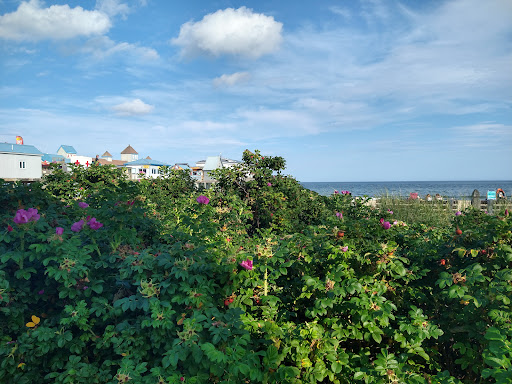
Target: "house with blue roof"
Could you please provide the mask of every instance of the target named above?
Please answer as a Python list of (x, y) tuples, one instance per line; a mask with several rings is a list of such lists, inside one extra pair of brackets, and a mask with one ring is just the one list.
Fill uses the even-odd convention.
[(156, 178), (160, 176), (159, 168), (163, 166), (169, 166), (169, 164), (162, 162), (153, 160), (149, 157), (145, 159), (141, 159), (125, 163), (122, 167), (126, 168), (128, 175), (131, 180), (138, 180), (144, 178)]
[(42, 172), (41, 159), (44, 154), (34, 146), (28, 145), (5, 143), (0, 143), (0, 179), (3, 179), (7, 181), (33, 181), (40, 180), (42, 176)]
[(58, 150), (57, 153), (57, 154), (61, 155), (66, 158), (70, 158), (73, 155), (77, 155), (77, 151), (75, 150), (73, 146), (67, 145), (61, 145)]

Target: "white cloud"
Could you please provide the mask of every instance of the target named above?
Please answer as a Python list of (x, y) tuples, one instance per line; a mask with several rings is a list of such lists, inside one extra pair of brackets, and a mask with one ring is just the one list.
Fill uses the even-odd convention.
[(232, 86), (238, 83), (244, 82), (248, 80), (250, 77), (249, 73), (245, 72), (237, 72), (229, 75), (223, 74), (222, 76), (218, 77), (213, 80), (213, 83), (215, 87), (229, 86)]
[(79, 6), (71, 8), (67, 5), (53, 5), (47, 8), (42, 8), (42, 3), (38, 0), (31, 0), (28, 2), (22, 2), (15, 12), (0, 16), (0, 38), (9, 39), (20, 41), (24, 40), (29, 41), (35, 41), (47, 39), (61, 40), (74, 38), (80, 36), (91, 36), (105, 33), (110, 29), (111, 25), (109, 17), (104, 13), (97, 11), (88, 11)]
[(275, 21), (273, 17), (257, 13), (245, 7), (234, 9), (230, 8), (206, 15), (201, 21), (195, 22), (190, 21), (181, 26), (179, 36), (171, 41), (174, 45), (182, 46), (182, 56), (193, 56), (201, 54), (219, 56), (224, 54), (254, 58), (271, 53), (277, 50), (282, 40), (282, 23)]
[(112, 109), (113, 110), (120, 115), (126, 116), (144, 115), (153, 112), (154, 106), (145, 103), (139, 99), (135, 99), (130, 101), (129, 101), (113, 106)]
[(333, 6), (328, 9), (331, 11), (331, 12), (340, 16), (341, 16), (346, 19), (350, 19), (352, 15), (351, 13), (348, 9), (337, 6)]
[(96, 5), (96, 9), (110, 16), (115, 16), (119, 14), (123, 17), (127, 17), (125, 16), (132, 11), (127, 4), (122, 3), (120, 0), (97, 0)]
[(151, 48), (143, 47), (125, 42), (117, 43), (105, 36), (101, 36), (89, 40), (89, 41), (80, 48), (81, 52), (90, 54), (100, 61), (110, 56), (121, 54), (125, 55), (129, 54), (134, 58), (143, 61), (152, 61), (160, 59), (157, 51)]

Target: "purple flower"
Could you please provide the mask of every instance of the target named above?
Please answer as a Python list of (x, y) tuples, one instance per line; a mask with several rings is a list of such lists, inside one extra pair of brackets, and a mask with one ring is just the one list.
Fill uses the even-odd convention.
[(88, 288), (88, 286), (84, 286), (83, 289), (83, 290), (87, 290)]
[(273, 185), (269, 182), (268, 181), (267, 186), (271, 187)]
[(455, 216), (460, 216), (462, 214), (461, 211), (457, 211), (455, 214)]
[(84, 202), (79, 202), (78, 205), (80, 208), (85, 208), (89, 207), (89, 204), (88, 204)]
[(203, 195), (199, 196), (196, 200), (198, 203), (207, 205), (209, 202), (209, 198)]
[(96, 230), (102, 227), (103, 225), (103, 224), (97, 221), (96, 218), (93, 217), (93, 218), (89, 220), (87, 224), (88, 224), (91, 229)]
[(348, 246), (343, 246), (345, 247), (341, 247), (341, 251), (343, 252), (347, 252), (348, 250)]
[(240, 265), (247, 270), (252, 270), (253, 268), (253, 261), (249, 259), (248, 259), (241, 262)]
[(389, 209), (388, 208), (388, 213), (391, 215), (393, 215), (393, 211)]
[(509, 216), (509, 212), (508, 209), (505, 209), (505, 213), (504, 213), (507, 218)]
[(334, 190), (334, 194), (336, 195), (340, 193), (339, 192), (338, 190)]
[(343, 218), (343, 214), (340, 212), (336, 212), (336, 217), (341, 218), (339, 219)]
[(64, 230), (64, 228), (60, 227), (56, 227), (56, 235), (61, 236), (63, 234)]
[(79, 221), (72, 224), (71, 229), (73, 232), (80, 232), (82, 229), (84, 225), (84, 221), (83, 219)]
[(45, 291), (44, 290), (43, 288), (42, 290), (38, 291), (39, 296), (40, 295), (43, 295)]
[(27, 223), (31, 221), (35, 221), (34, 222), (39, 220), (40, 216), (37, 209), (33, 208), (29, 208), (28, 210), (20, 209), (17, 212), (13, 220), (16, 224), (23, 224)]
[(390, 222), (386, 221), (383, 221), (381, 224), (381, 225), (385, 230), (386, 228), (386, 230), (391, 228), (391, 226)]

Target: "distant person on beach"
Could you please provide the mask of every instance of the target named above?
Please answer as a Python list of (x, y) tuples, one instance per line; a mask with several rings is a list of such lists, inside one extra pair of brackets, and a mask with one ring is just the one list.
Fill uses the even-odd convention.
[(425, 198), (426, 200), (427, 201), (432, 201), (432, 196), (429, 194), (427, 194)]
[(496, 194), (497, 198), (501, 199), (505, 199), (506, 197), (504, 190), (500, 188), (498, 188), (496, 192)]

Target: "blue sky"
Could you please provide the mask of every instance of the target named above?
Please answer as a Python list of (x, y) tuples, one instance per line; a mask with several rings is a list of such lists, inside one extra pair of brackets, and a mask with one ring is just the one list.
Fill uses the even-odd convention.
[(14, 142), (16, 134), (45, 153), (55, 153), (61, 144), (72, 145), (80, 155), (94, 156), (109, 151), (116, 159), (129, 143), (138, 151), (139, 155), (170, 163), (185, 162), (192, 164), (214, 154), (240, 160), (243, 149), (259, 149), (263, 154), (283, 156), (287, 162), (286, 173), (302, 181), (479, 180), (512, 180), (512, 0), (395, 1), (391, 0), (212, 1), (122, 0), (41, 1), (0, 0), (0, 142)]

